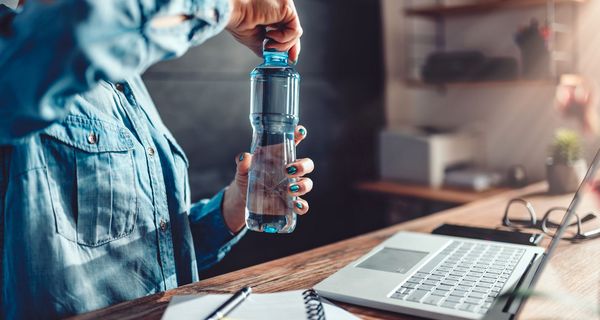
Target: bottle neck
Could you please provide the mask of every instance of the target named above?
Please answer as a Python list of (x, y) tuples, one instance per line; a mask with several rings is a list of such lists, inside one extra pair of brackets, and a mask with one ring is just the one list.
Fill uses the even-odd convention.
[(288, 53), (286, 52), (272, 51), (264, 50), (263, 52), (264, 64), (267, 65), (288, 65)]

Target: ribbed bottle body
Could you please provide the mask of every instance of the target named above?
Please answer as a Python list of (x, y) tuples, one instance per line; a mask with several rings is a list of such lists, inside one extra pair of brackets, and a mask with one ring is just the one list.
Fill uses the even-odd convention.
[(272, 233), (289, 233), (293, 231), (296, 225), (296, 215), (294, 211), (294, 205), (295, 197), (289, 195), (288, 186), (295, 181), (286, 176), (286, 166), (296, 160), (294, 137), (294, 132), (299, 120), (298, 115), (299, 75), (292, 67), (287, 64), (287, 54), (278, 52), (265, 52), (265, 62), (253, 70), (251, 74), (251, 102), (250, 121), (253, 128), (253, 136), (251, 150), (253, 155), (248, 177), (248, 185), (246, 207), (246, 225), (251, 230)]

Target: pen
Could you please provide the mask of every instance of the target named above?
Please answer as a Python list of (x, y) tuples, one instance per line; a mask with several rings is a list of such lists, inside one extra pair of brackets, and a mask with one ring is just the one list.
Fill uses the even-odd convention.
[(243, 288), (237, 292), (220, 306), (211, 314), (204, 320), (219, 320), (224, 318), (228, 314), (232, 311), (248, 297), (252, 291), (251, 287), (248, 286)]

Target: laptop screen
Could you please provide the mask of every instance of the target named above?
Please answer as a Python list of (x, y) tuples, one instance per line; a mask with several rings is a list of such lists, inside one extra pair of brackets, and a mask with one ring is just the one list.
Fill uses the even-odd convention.
[[(596, 155), (583, 181), (574, 195), (544, 196), (552, 202), (556, 200), (556, 207), (545, 208), (548, 217), (545, 221), (546, 233), (553, 236), (534, 278), (530, 291), (525, 293), (529, 300), (538, 300), (540, 303), (527, 303), (522, 311), (529, 315), (534, 315), (544, 318), (600, 319), (600, 170), (600, 150)], [(572, 198), (567, 210), (565, 200)]]

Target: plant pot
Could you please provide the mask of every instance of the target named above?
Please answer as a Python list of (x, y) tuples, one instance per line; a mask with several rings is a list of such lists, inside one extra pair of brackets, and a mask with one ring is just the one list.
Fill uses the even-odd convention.
[(554, 194), (558, 194), (571, 193), (576, 191), (584, 178), (587, 170), (587, 165), (585, 159), (580, 159), (571, 163), (566, 164), (564, 163), (554, 163), (553, 158), (548, 158), (546, 164), (547, 179), (549, 187), (549, 193)]

